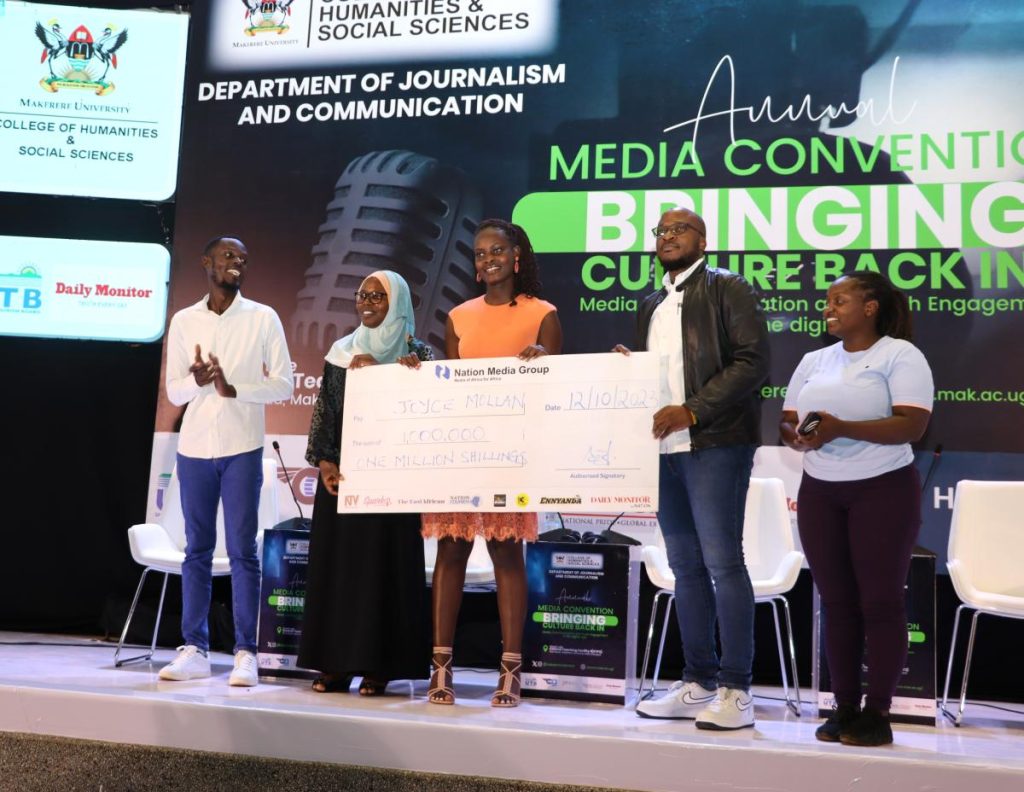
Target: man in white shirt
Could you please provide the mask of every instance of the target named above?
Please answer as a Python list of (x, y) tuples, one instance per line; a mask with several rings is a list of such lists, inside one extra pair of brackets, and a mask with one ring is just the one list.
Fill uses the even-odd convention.
[(212, 559), (215, 547), (218, 501), (223, 501), (225, 539), (231, 570), (235, 632), (235, 665), (229, 680), (230, 685), (251, 686), (257, 684), (256, 633), (261, 566), (256, 551), (257, 516), (263, 475), (264, 404), (288, 399), (292, 392), (291, 363), (281, 322), (272, 308), (244, 298), (239, 291), (247, 271), (249, 255), (245, 245), (236, 238), (220, 237), (208, 242), (201, 260), (210, 284), (210, 293), (197, 303), (174, 314), (167, 335), (166, 389), (170, 402), (187, 406), (179, 435), (177, 466), (187, 543), (182, 572), (184, 644), (175, 660), (160, 670), (161, 679), (184, 680), (210, 676), (208, 622), (212, 583)]

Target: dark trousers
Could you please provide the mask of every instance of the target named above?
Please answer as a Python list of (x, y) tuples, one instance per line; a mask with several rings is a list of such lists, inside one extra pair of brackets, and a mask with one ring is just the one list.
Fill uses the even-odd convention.
[[(660, 454), (659, 504), (658, 519), (665, 542), (667, 559), (675, 577), (676, 611), (683, 644), (684, 662), (683, 681), (694, 681), (710, 691), (719, 686), (749, 690), (754, 652), (754, 595), (742, 548), (745, 504), (755, 449), (748, 445), (730, 445), (690, 452)], [(722, 650), (719, 658), (715, 640), (716, 621)]]
[(908, 638), (905, 609), (905, 586), (912, 552), (921, 524), (921, 499), (919, 474), (913, 464), (870, 479), (839, 482), (822, 481), (804, 473), (798, 495), (798, 526), (803, 548), (821, 597), (824, 614), (825, 651), (836, 700), (839, 704), (858, 704), (861, 697), (861, 672), (866, 640), (868, 659), (866, 706), (888, 710), (906, 659)]

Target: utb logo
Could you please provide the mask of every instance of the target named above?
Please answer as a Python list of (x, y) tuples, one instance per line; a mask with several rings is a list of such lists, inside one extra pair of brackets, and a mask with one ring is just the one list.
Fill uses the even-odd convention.
[(521, 508), (525, 508), (529, 504), (530, 500), (528, 495), (524, 493), (521, 493), (516, 496), (516, 505)]
[(9, 286), (0, 286), (0, 308), (20, 310), (34, 312), (41, 308), (41, 291), (33, 288), (20, 288)]

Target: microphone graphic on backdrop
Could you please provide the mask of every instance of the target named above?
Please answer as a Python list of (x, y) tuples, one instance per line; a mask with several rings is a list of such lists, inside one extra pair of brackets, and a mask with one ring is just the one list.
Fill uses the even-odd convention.
[(311, 527), (311, 521), (304, 516), (301, 506), (292, 486), (291, 476), (284, 462), (278, 441), (274, 440), (272, 446), (278, 456), (284, 476), (284, 479), (288, 486), (289, 491), (292, 496), (298, 511), (299, 516), (296, 518), (291, 518), (283, 521), (274, 526), (276, 528), (288, 528), (308, 531)]
[(410, 285), (418, 335), (439, 350), (444, 348), (446, 315), (455, 306), (478, 293), (473, 256), (473, 240), (482, 207), (481, 194), (462, 171), (430, 157), (408, 151), (391, 150), (368, 153), (349, 162), (336, 183), (334, 199), (328, 203), (325, 222), (319, 227), (320, 241), (312, 248), (313, 260), (305, 275), (305, 285), (297, 294), (297, 307), (291, 322), (292, 338), (298, 346), (322, 351), (357, 325), (354, 294), (365, 277), (375, 271), (388, 268), (402, 275)]

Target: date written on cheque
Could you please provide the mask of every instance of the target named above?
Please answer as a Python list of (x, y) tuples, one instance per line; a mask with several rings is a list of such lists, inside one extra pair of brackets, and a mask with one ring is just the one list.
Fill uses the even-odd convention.
[(613, 385), (607, 386), (591, 385), (584, 388), (570, 390), (558, 401), (545, 403), (545, 411), (559, 411), (563, 410), (576, 411), (653, 408), (657, 406), (657, 390), (651, 387), (624, 385)]

